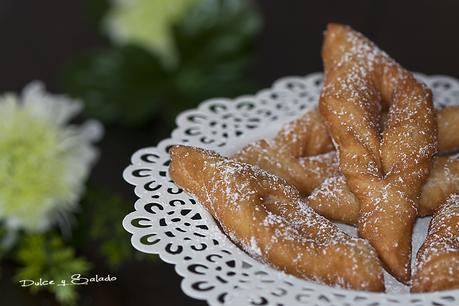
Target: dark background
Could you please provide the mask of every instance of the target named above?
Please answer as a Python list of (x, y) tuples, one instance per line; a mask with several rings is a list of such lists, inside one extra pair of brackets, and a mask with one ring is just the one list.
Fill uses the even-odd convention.
[[(408, 69), (429, 74), (445, 74), (459, 78), (459, 2), (453, 0), (431, 1), (298, 1), (260, 0), (256, 2), (264, 19), (264, 27), (256, 42), (256, 53), (251, 73), (259, 88), (267, 87), (280, 77), (291, 75), (304, 75), (322, 69), (320, 51), (323, 30), (327, 22), (334, 21), (346, 23), (367, 35), (381, 47)], [(42, 80), (51, 91), (61, 92), (59, 76), (64, 66), (76, 56), (89, 48), (104, 44), (97, 34), (95, 26), (86, 15), (83, 1), (73, 0), (0, 0), (0, 92), (19, 91), (33, 79)], [(87, 302), (96, 305), (203, 305), (206, 303), (186, 297), (180, 289), (180, 278), (169, 264), (159, 263), (145, 267), (138, 263), (127, 264), (121, 270), (117, 282), (102, 287), (85, 289), (91, 297)], [(103, 158), (95, 168), (93, 178), (97, 183), (119, 190), (132, 204), (135, 200), (131, 187), (121, 180), (121, 172), (128, 163), (131, 154), (139, 148), (154, 145), (169, 134), (170, 130), (154, 125), (140, 130), (135, 135), (122, 129), (114, 129), (101, 143)], [(13, 285), (8, 293), (13, 295), (16, 289)]]

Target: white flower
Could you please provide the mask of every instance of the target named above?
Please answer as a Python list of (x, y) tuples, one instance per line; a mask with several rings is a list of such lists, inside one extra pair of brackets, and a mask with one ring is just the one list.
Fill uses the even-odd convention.
[(59, 216), (63, 216), (76, 207), (84, 186), (84, 182), (97, 156), (97, 151), (92, 144), (103, 136), (103, 128), (97, 121), (89, 121), (80, 126), (67, 124), (70, 120), (82, 110), (82, 104), (64, 96), (52, 95), (45, 92), (42, 83), (34, 82), (25, 87), (20, 97), (14, 94), (6, 94), (0, 97), (0, 220), (11, 230), (24, 229), (30, 231), (43, 231), (59, 220)]
[(109, 35), (114, 42), (120, 44), (132, 43), (140, 45), (156, 53), (166, 65), (171, 65), (175, 61), (176, 53), (175, 47), (172, 36), (172, 27), (197, 0), (111, 0), (112, 6), (107, 15), (104, 25)]

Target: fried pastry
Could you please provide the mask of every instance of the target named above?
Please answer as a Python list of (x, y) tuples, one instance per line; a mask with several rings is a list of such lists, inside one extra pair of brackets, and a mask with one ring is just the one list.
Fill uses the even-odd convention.
[(273, 141), (260, 140), (243, 148), (232, 157), (235, 160), (257, 166), (267, 171), (283, 178), (291, 185), (297, 188), (302, 195), (307, 195), (324, 181), (328, 177), (338, 174), (338, 163), (328, 131), (318, 111), (310, 111), (305, 113), (299, 118), (290, 122), (279, 131)]
[(329, 177), (316, 189), (307, 198), (307, 202), (310, 207), (318, 213), (328, 219), (351, 225), (357, 225), (359, 217), (360, 207), (359, 201), (349, 188), (345, 176), (339, 173), (338, 175)]
[[(320, 115), (316, 109), (307, 112), (297, 119), (290, 122), (279, 131), (273, 141), (261, 140), (248, 145), (234, 155), (233, 159), (258, 166), (267, 171), (286, 179), (288, 183), (294, 186), (305, 196), (309, 195), (314, 189), (334, 190), (341, 193), (343, 186), (334, 186), (330, 184), (335, 180), (330, 177), (338, 174), (338, 163), (331, 139)], [(446, 107), (437, 111), (439, 134), (440, 151), (453, 151), (459, 149), (459, 133), (454, 133), (454, 128), (459, 129), (459, 107)], [(312, 204), (321, 205), (323, 215), (338, 221), (349, 223), (354, 223), (355, 214), (351, 211), (346, 215), (347, 204), (346, 199), (337, 206), (335, 201), (321, 204), (324, 194), (320, 193), (319, 201)], [(424, 203), (428, 206), (437, 207), (439, 202), (435, 201), (426, 203), (421, 200), (420, 216), (431, 214), (433, 210), (424, 210)], [(442, 180), (447, 177), (440, 175), (437, 179)], [(434, 186), (440, 186), (439, 181)], [(327, 178), (331, 179), (325, 182)]]
[(248, 145), (231, 157), (238, 161), (258, 166), (267, 171), (283, 178), (290, 184), (296, 187), (302, 195), (306, 195), (310, 193), (328, 177), (338, 174), (338, 165), (335, 152), (333, 150), (333, 146), (326, 127), (318, 111), (308, 111), (299, 118), (290, 122), (279, 131), (273, 141), (260, 140), (252, 144)]
[[(348, 188), (346, 178), (341, 174), (327, 178), (318, 188), (316, 188), (307, 199), (308, 205), (321, 215), (336, 221), (352, 225), (357, 225), (360, 206), (358, 200)], [(418, 216), (425, 216), (430, 215), (447, 199), (450, 194), (459, 192), (459, 164), (458, 155), (450, 157), (435, 157), (430, 174), (425, 184), (422, 188), (419, 204)]]
[(451, 107), (446, 107), (441, 110), (437, 112), (438, 130), (438, 144), (440, 152), (449, 151), (454, 151), (458, 150), (459, 146), (459, 106), (449, 106)]
[[(331, 23), (327, 28), (322, 52), (325, 74), (324, 84), (319, 103), (319, 109), (338, 151), (340, 169), (346, 178), (349, 188), (359, 201), (360, 207), (358, 222), (358, 231), (361, 236), (368, 239), (389, 271), (400, 281), (406, 283), (410, 280), (411, 241), (412, 231), (417, 212), (417, 201), (423, 185), (429, 174), (433, 156), (437, 151), (437, 129), (431, 91), (424, 85), (418, 82), (411, 73), (400, 66), (361, 34), (346, 26)], [(389, 109), (383, 132), (380, 133), (381, 110), (384, 105), (388, 105)]]
[[(313, 156), (299, 157), (298, 151), (306, 149), (310, 151), (311, 147), (299, 148), (295, 145), (280, 147), (277, 142), (269, 142), (263, 139), (245, 147), (232, 157), (234, 160), (258, 166), (267, 171), (283, 178), (291, 185), (297, 188), (302, 195), (306, 195), (313, 191), (318, 186), (327, 178), (339, 174), (338, 165), (335, 151)], [(288, 150), (296, 151), (294, 156), (291, 152), (285, 152)], [(311, 149), (317, 152), (316, 148)]]
[(417, 264), (412, 283), (411, 292), (427, 292), (459, 288), (459, 194), (452, 194), (439, 208), (435, 213), (431, 221), (426, 239), (417, 254)]
[[(295, 157), (304, 157), (322, 154), (334, 150), (334, 147), (326, 126), (318, 110), (314, 109), (307, 112), (300, 117), (290, 122), (283, 127), (276, 136), (274, 140), (275, 145), (283, 151)], [(447, 152), (459, 150), (459, 133), (455, 132), (459, 130), (459, 106), (448, 106), (440, 109), (436, 110), (437, 121), (438, 125), (438, 148), (439, 152)], [(383, 126), (386, 118), (387, 120), (387, 114), (383, 114), (382, 121)]]
[(459, 193), (459, 155), (455, 155), (450, 157), (438, 157), (434, 159), (433, 167), (430, 175), (426, 183), (423, 187), (420, 199), (418, 216), (423, 216), (432, 215), (435, 210), (453, 193)]
[(348, 236), (329, 221), (316, 213), (303, 202), (298, 191), (289, 185), (285, 180), (253, 166), (222, 157), (214, 152), (186, 146), (175, 146), (170, 150), (171, 160), (169, 170), (171, 177), (176, 184), (195, 197), (218, 222), (226, 234), (240, 247), (253, 256), (281, 270), (299, 277), (316, 280), (328, 285), (370, 291), (384, 291), (382, 269), (376, 253), (366, 240)]
[(275, 146), (278, 150), (295, 158), (307, 157), (330, 152), (330, 151), (334, 150), (334, 147), (326, 126), (319, 112), (315, 109), (304, 113), (301, 117), (286, 124), (277, 134), (274, 139)]

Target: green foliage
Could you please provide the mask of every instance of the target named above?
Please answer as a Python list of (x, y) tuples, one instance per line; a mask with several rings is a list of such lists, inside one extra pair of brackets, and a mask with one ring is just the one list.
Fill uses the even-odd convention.
[[(127, 260), (134, 258), (134, 256), (144, 257), (140, 253), (135, 251), (130, 243), (129, 234), (125, 231), (121, 225), (121, 221), (130, 211), (131, 205), (118, 196), (107, 191), (94, 188), (89, 188), (81, 204), (83, 209), (80, 222), (86, 229), (86, 239), (90, 239), (97, 242), (99, 246), (98, 253), (105, 258), (108, 266), (112, 269), (116, 269), (119, 265)], [(92, 224), (88, 228), (86, 224)], [(153, 255), (148, 258), (155, 258)], [(78, 230), (85, 230), (81, 228)]]
[(253, 84), (247, 79), (246, 74), (252, 53), (253, 41), (260, 28), (260, 16), (248, 0), (200, 0), (172, 29), (173, 39), (178, 55), (177, 65), (170, 67), (163, 66), (157, 56), (138, 46), (129, 46), (113, 47), (92, 52), (73, 64), (69, 69), (64, 79), (64, 86), (71, 95), (81, 98), (86, 104), (86, 111), (89, 116), (99, 118), (108, 123), (115, 122), (129, 126), (141, 125), (158, 115), (172, 122), (178, 112), (195, 105), (205, 99), (217, 96), (237, 96), (253, 89)]
[(175, 27), (174, 34), (181, 63), (174, 72), (173, 85), (181, 110), (208, 98), (216, 96), (233, 96), (249, 92), (253, 85), (247, 79), (245, 75), (252, 56), (253, 41), (260, 28), (261, 21), (257, 11), (250, 5), (250, 1), (244, 0), (203, 0)]
[[(17, 270), (15, 277), (16, 281), (25, 280), (53, 280), (57, 283), (64, 279), (67, 283), (73, 274), (83, 274), (90, 269), (90, 265), (85, 259), (76, 256), (73, 248), (64, 244), (64, 242), (58, 234), (53, 233), (47, 234), (28, 234), (23, 236), (19, 242), (17, 249), (16, 260), (21, 265)], [(72, 305), (76, 303), (77, 296), (76, 287), (72, 286), (59, 286), (55, 285), (46, 287), (31, 286), (32, 293), (44, 287), (54, 293), (57, 300), (65, 305)]]
[[(96, 249), (91, 246), (91, 253), (97, 256), (102, 256), (109, 269), (116, 269), (124, 262), (131, 259), (156, 259), (156, 256), (147, 256), (135, 251), (130, 244), (129, 234), (122, 228), (121, 221), (131, 208), (130, 204), (125, 201), (120, 197), (108, 191), (90, 187), (81, 202), (81, 212), (79, 216), (78, 224), (74, 229), (73, 238), (68, 241), (64, 241), (58, 232), (54, 231), (38, 234), (21, 234), (12, 253), (11, 251), (0, 249), (0, 256), (10, 256), (18, 265), (15, 274), (15, 281), (26, 280), (54, 280), (57, 284), (63, 280), (68, 284), (73, 274), (85, 274), (92, 266), (85, 258), (79, 257), (75, 254), (75, 249), (83, 250), (89, 246), (97, 245)], [(62, 305), (75, 305), (78, 297), (77, 287), (71, 285), (61, 286), (54, 285), (41, 287), (37, 286), (30, 286), (31, 293), (35, 293), (39, 290), (49, 290)], [(4, 239), (7, 234), (4, 229), (0, 228), (0, 238)]]
[(158, 59), (142, 48), (135, 46), (123, 46), (125, 47), (114, 48), (94, 51), (75, 62), (71, 73), (66, 76), (64, 81), (69, 94), (79, 97), (85, 102), (85, 111), (89, 116), (98, 118), (106, 122), (118, 121), (128, 125), (132, 125), (138, 122), (143, 122), (148, 118), (159, 108), (167, 78), (167, 74), (161, 66)]

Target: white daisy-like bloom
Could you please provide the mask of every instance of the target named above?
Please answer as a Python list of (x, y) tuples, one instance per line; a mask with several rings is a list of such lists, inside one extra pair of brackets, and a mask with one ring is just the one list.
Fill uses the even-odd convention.
[(48, 94), (40, 82), (33, 82), (25, 87), (21, 95), (7, 94), (0, 96), (0, 220), (9, 230), (44, 231), (57, 222), (78, 206), (78, 201), (83, 191), (85, 181), (99, 153), (93, 145), (103, 136), (103, 127), (99, 122), (90, 120), (78, 126), (69, 124), (70, 120), (82, 110), (82, 103), (64, 96)]

